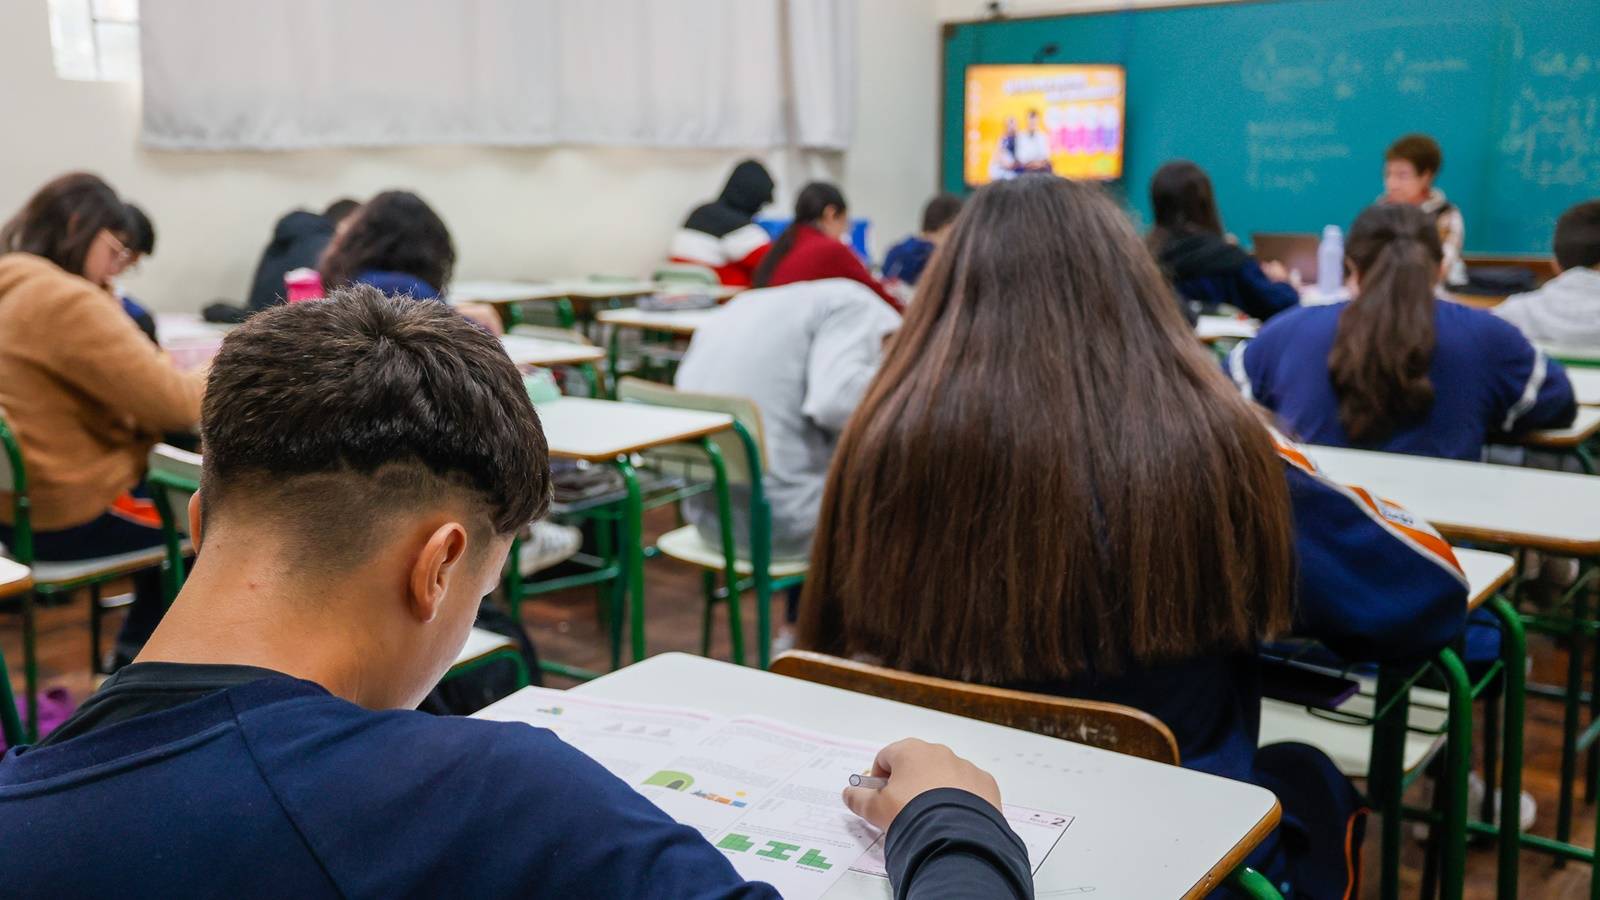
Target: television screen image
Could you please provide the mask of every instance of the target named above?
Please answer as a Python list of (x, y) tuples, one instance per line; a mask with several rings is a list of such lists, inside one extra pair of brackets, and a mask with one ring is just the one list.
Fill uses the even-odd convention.
[(1067, 178), (1105, 180), (1122, 177), (1125, 98), (1125, 72), (1121, 66), (1105, 64), (1034, 64), (1030, 65), (979, 65), (966, 68), (966, 92), (964, 168), (966, 183), (975, 186), (1036, 171), (1048, 171)]

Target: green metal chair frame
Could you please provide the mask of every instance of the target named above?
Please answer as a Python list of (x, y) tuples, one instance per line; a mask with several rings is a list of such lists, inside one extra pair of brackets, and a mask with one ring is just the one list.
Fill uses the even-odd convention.
[[(100, 671), (99, 651), (102, 614), (101, 589), (103, 585), (142, 570), (135, 569), (93, 574), (65, 581), (42, 583), (36, 580), (32, 589), (19, 595), (22, 630), (26, 734), (31, 741), (38, 738), (38, 678), (36, 601), (38, 597), (68, 594), (80, 588), (89, 588), (90, 595), (91, 671)], [(8, 550), (17, 562), (32, 567), (35, 563), (28, 478), (21, 449), (7, 419), (0, 413), (0, 480), (9, 470), (12, 501), (13, 540)]]
[[(710, 437), (698, 448), (712, 468), (718, 507), (722, 560), (722, 585), (716, 583), (717, 571), (704, 569), (702, 583), (705, 605), (702, 624), (701, 655), (709, 655), (713, 611), (718, 602), (727, 606), (733, 662), (744, 665), (743, 631), (739, 598), (745, 591), (755, 591), (757, 616), (757, 664), (765, 670), (771, 659), (770, 599), (778, 591), (803, 584), (804, 574), (775, 578), (771, 575), (771, 507), (765, 496), (762, 476), (765, 456), (762, 426), (758, 407), (746, 398), (686, 392), (639, 379), (627, 378), (618, 383), (618, 398), (623, 401), (724, 413), (735, 417), (732, 431)], [(751, 575), (743, 578), (738, 574), (739, 557), (735, 547), (730, 486), (735, 483), (748, 488), (750, 496), (749, 537)]]

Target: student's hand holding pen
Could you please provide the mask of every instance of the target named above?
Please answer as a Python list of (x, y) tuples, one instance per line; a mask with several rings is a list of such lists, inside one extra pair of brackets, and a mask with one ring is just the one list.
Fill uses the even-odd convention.
[(993, 777), (970, 762), (958, 756), (948, 747), (908, 737), (887, 746), (877, 754), (871, 775), (884, 781), (881, 787), (853, 786), (844, 788), (843, 799), (850, 810), (876, 827), (886, 829), (904, 807), (920, 794), (933, 789), (947, 787), (968, 791), (999, 809), (1001, 804), (1000, 790)]

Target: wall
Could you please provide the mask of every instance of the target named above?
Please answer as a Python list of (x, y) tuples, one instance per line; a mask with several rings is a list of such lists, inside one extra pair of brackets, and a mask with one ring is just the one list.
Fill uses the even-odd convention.
[[(384, 150), (196, 154), (146, 151), (138, 146), (138, 85), (72, 82), (54, 77), (45, 0), (0, 0), (0, 107), (7, 109), (7, 140), (0, 147), (0, 215), (9, 215), (43, 181), (68, 169), (92, 169), (149, 212), (158, 227), (158, 253), (125, 281), (128, 291), (161, 310), (194, 310), (215, 298), (239, 299), (274, 219), (293, 206), (319, 208), (338, 195), (366, 195), (391, 186), (416, 190), (438, 209), (456, 237), (459, 277), (542, 277), (604, 272), (640, 274), (660, 260), (672, 232), (689, 208), (716, 193), (727, 171), (745, 153), (597, 148), (517, 149), (430, 147)], [(805, 177), (836, 177), (852, 202), (852, 213), (872, 218), (877, 253), (912, 227), (936, 181), (937, 49), (935, 10), (924, 0), (859, 0), (860, 87), (854, 148), (842, 155), (762, 152), (779, 183), (779, 203), (784, 206)]]

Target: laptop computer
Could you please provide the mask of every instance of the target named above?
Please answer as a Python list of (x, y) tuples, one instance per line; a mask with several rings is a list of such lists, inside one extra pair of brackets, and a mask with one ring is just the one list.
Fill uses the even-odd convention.
[(1317, 257), (1321, 238), (1319, 234), (1309, 233), (1274, 233), (1256, 232), (1251, 235), (1254, 257), (1260, 262), (1276, 260), (1292, 273), (1298, 271), (1301, 284), (1315, 284), (1317, 280)]

